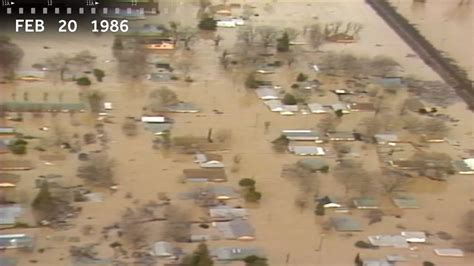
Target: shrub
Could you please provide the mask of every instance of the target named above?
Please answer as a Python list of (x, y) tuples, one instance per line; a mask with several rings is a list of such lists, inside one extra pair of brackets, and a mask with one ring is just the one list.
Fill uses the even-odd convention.
[(10, 144), (8, 147), (13, 154), (21, 155), (26, 154), (27, 150), (27, 144), (29, 143), (21, 139), (19, 139)]
[(78, 78), (76, 81), (77, 85), (84, 86), (90, 86), (91, 84), (91, 82), (89, 78), (87, 77), (80, 77), (82, 78)]
[(123, 43), (121, 38), (116, 37), (114, 40), (113, 47), (114, 50), (120, 50), (124, 49)]
[(185, 82), (191, 83), (195, 81), (190, 77), (189, 76), (185, 78)]
[(292, 90), (293, 89), (298, 89), (299, 88), (299, 84), (295, 84), (297, 83), (291, 85)]
[(248, 178), (244, 178), (239, 181), (239, 186), (244, 187), (254, 187), (256, 182), (255, 180)]
[(289, 93), (286, 93), (283, 99), (282, 98), (282, 103), (286, 105), (295, 105), (297, 104), (297, 100), (295, 96)]
[(308, 76), (302, 73), (299, 73), (296, 80), (299, 82), (302, 82), (307, 80), (308, 78)]
[(428, 261), (424, 261), (422, 265), (425, 266), (434, 266), (436, 265), (432, 262)]
[(245, 196), (245, 200), (248, 202), (257, 202), (261, 199), (262, 195), (260, 192), (256, 191), (254, 187), (251, 187), (247, 192)]
[(287, 32), (284, 32), (282, 36), (282, 37), (277, 40), (277, 51), (280, 52), (288, 52), (290, 49), (290, 43), (289, 36)]
[(354, 245), (359, 248), (370, 249), (378, 249), (378, 246), (375, 246), (369, 243), (362, 241), (357, 241)]
[(324, 216), (325, 214), (325, 209), (323, 204), (317, 204), (315, 212), (316, 215), (320, 216)]
[(257, 81), (254, 73), (250, 73), (247, 77), (245, 82), (245, 86), (248, 88), (254, 88), (252, 89), (258, 88), (259, 84), (259, 82)]
[(94, 68), (93, 73), (98, 82), (102, 82), (104, 77), (105, 77), (105, 72), (103, 70), (99, 69), (95, 69)]
[(204, 30), (215, 31), (217, 27), (217, 21), (212, 18), (208, 17), (202, 19), (201, 20), (198, 25), (199, 29)]

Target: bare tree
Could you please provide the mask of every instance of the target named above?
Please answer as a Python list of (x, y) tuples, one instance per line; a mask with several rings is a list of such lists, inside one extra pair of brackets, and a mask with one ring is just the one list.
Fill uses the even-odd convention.
[(169, 240), (180, 242), (188, 242), (190, 235), (190, 225), (191, 219), (190, 212), (186, 210), (181, 209), (176, 206), (170, 205), (167, 209), (166, 214), (167, 220), (164, 226), (163, 234), (163, 238)]
[(232, 130), (230, 129), (221, 129), (216, 132), (216, 138), (218, 142), (222, 143), (226, 143), (230, 141), (232, 137)]
[(339, 182), (345, 187), (346, 195), (350, 192), (354, 192), (360, 195), (368, 195), (373, 191), (373, 187), (371, 175), (369, 172), (362, 168), (360, 164), (350, 161), (342, 161), (334, 170), (334, 175)]
[(133, 246), (131, 247), (137, 248), (146, 243), (147, 238), (149, 234), (144, 226), (142, 222), (144, 218), (139, 211), (131, 210), (133, 209), (128, 208), (121, 218), (121, 223), (120, 223), (122, 235), (125, 240)]
[(474, 222), (473, 224), (474, 218), (474, 210), (470, 210), (462, 217), (461, 226), (462, 231), (463, 229), (463, 234), (456, 240), (456, 244), (464, 250), (470, 252), (474, 252)]
[(259, 37), (260, 41), (262, 45), (265, 49), (269, 47), (275, 43), (278, 33), (274, 26), (260, 26), (256, 28), (256, 31)]
[(310, 26), (309, 27), (309, 39), (310, 43), (314, 49), (319, 50), (320, 46), (324, 43), (325, 39), (324, 33), (322, 28), (320, 24), (314, 24)]
[(321, 119), (317, 125), (317, 127), (321, 132), (322, 133), (326, 133), (329, 131), (335, 130), (335, 129), (337, 125), (337, 121), (336, 117), (332, 114), (327, 114)]
[(64, 81), (64, 75), (69, 69), (69, 59), (66, 55), (62, 54), (56, 54), (56, 55), (47, 59), (46, 58), (46, 63), (49, 72), (56, 73), (58, 74), (61, 81)]
[(196, 41), (197, 33), (196, 29), (191, 27), (182, 27), (180, 31), (179, 32), (179, 39), (183, 41), (184, 46), (186, 50), (191, 50), (191, 48), (192, 44)]
[(385, 76), (392, 74), (393, 72), (399, 65), (395, 60), (390, 57), (386, 56), (375, 56), (372, 60), (371, 64), (370, 65), (372, 69), (372, 72), (374, 75)]
[(180, 22), (172, 21), (170, 22), (169, 23), (172, 33), (173, 37), (173, 41), (175, 45), (179, 39)]
[(120, 77), (133, 80), (133, 81), (141, 79), (148, 71), (149, 67), (147, 60), (148, 54), (147, 50), (136, 47), (136, 48), (129, 50), (121, 52), (118, 57), (118, 70)]
[(24, 55), (23, 50), (16, 44), (11, 42), (10, 38), (6, 36), (0, 36), (0, 72), (3, 72), (8, 75), (12, 75), (20, 63)]
[(92, 90), (87, 92), (86, 98), (88, 102), (90, 109), (93, 113), (98, 113), (102, 110), (103, 106), (104, 98), (105, 100), (105, 95), (100, 91), (96, 90)]
[(84, 163), (78, 167), (77, 175), (84, 180), (89, 183), (95, 186), (109, 187), (114, 184), (114, 172), (115, 162), (105, 154), (100, 154), (95, 156), (88, 161)]
[(160, 89), (156, 89), (151, 92), (149, 96), (150, 100), (150, 103), (149, 108), (154, 112), (158, 112), (163, 111), (163, 108), (176, 104), (179, 102), (178, 98), (175, 92), (166, 87), (161, 87)]
[(380, 175), (376, 173), (372, 174), (379, 180), (380, 180), (382, 187), (385, 193), (389, 194), (401, 191), (409, 182), (409, 178), (404, 175), (394, 172), (387, 172)]
[(237, 37), (238, 40), (243, 42), (246, 46), (253, 46), (255, 42), (257, 35), (257, 33), (255, 29), (252, 25), (246, 25), (242, 27), (241, 26), (238, 30)]
[(294, 28), (293, 28), (288, 27), (284, 29), (283, 32), (287, 33), (290, 41), (292, 41), (296, 40), (299, 34), (298, 30), (297, 30)]
[(122, 124), (122, 129), (123, 133), (127, 136), (136, 136), (138, 132), (138, 128), (137, 124), (134, 120), (130, 119), (126, 119), (123, 125)]

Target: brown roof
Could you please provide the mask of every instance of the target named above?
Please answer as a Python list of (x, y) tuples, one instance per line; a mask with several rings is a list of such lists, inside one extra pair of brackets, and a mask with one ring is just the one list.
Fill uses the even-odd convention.
[(21, 170), (29, 170), (33, 169), (33, 165), (31, 161), (25, 160), (4, 160), (0, 161), (0, 170), (6, 171)]
[(0, 187), (2, 187), (2, 184), (10, 184), (15, 185), (19, 182), (20, 178), (20, 176), (15, 174), (7, 173), (0, 173)]
[(226, 174), (224, 169), (185, 169), (184, 168), (183, 173), (186, 179), (191, 179), (189, 180), (198, 179), (203, 179), (212, 182), (222, 182), (227, 181), (227, 179)]

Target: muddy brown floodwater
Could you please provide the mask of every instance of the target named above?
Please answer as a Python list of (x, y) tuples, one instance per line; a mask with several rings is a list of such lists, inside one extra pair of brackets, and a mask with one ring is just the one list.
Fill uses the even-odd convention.
[(461, 0), (429, 0), (424, 3), (416, 3), (410, 0), (390, 0), (393, 6), (397, 7), (398, 11), (417, 27), (424, 36), (436, 47), (458, 62), (461, 67), (467, 71), (471, 80), (474, 80), (474, 51), (472, 48), (474, 45), (474, 2), (464, 4), (460, 5)]

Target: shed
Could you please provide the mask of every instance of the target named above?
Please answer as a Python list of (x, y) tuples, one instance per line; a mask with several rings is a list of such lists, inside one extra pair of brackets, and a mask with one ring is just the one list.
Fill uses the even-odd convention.
[(156, 242), (153, 244), (152, 253), (153, 256), (162, 257), (175, 257), (177, 252), (176, 253), (176, 249), (171, 243), (163, 241), (158, 241), (160, 242)]
[(313, 130), (306, 129), (302, 129), (300, 130), (283, 130), (282, 133), (288, 140), (301, 141), (309, 141), (322, 142), (320, 135), (315, 131)]
[(223, 205), (219, 206), (217, 206), (209, 209), (209, 214), (212, 220), (215, 221), (228, 221), (236, 219), (245, 219), (247, 216), (247, 210), (243, 208), (234, 208), (229, 206)]
[(142, 116), (141, 119), (142, 122), (149, 123), (164, 123), (168, 122), (166, 118), (167, 117), (161, 116)]
[(324, 148), (320, 147), (312, 146), (289, 146), (289, 151), (295, 154), (295, 155), (304, 156), (322, 156), (326, 154)]
[(336, 230), (342, 232), (351, 232), (362, 231), (362, 228), (360, 223), (351, 217), (349, 216), (335, 216), (330, 218)]
[(276, 100), (280, 98), (278, 91), (274, 89), (264, 87), (266, 88), (259, 88), (255, 90), (257, 94), (258, 97), (263, 100)]
[(242, 260), (250, 256), (253, 256), (264, 257), (264, 255), (261, 249), (250, 247), (223, 247), (212, 250), (211, 253), (212, 256), (217, 258), (217, 260), (225, 261)]
[(10, 204), (8, 205), (0, 205), (0, 225), (8, 225), (15, 224), (17, 218), (21, 216), (22, 211), (22, 207), (20, 205), (16, 204)]
[(316, 114), (321, 114), (326, 113), (328, 112), (327, 108), (322, 105), (323, 104), (315, 103), (310, 103), (306, 105), (308, 106), (308, 107), (311, 112), (311, 113)]
[(33, 165), (31, 161), (27, 160), (1, 160), (0, 163), (0, 171), (16, 171), (29, 170), (33, 169)]
[(386, 260), (382, 259), (378, 260), (369, 259), (371, 260), (363, 260), (362, 265), (363, 266), (393, 266), (393, 264), (392, 264)]
[(397, 195), (392, 197), (392, 200), (397, 207), (401, 209), (416, 209), (420, 208), (420, 207), (416, 199), (413, 197), (405, 195)]
[(186, 180), (194, 182), (223, 182), (227, 181), (227, 178), (224, 169), (220, 168), (216, 169), (184, 169), (183, 171), (184, 177), (185, 175)]
[(426, 233), (421, 231), (403, 231), (400, 233), (402, 237), (404, 237), (407, 242), (410, 243), (422, 243), (426, 242)]
[(377, 209), (379, 208), (379, 204), (377, 200), (375, 198), (369, 197), (360, 197), (358, 198), (354, 198), (353, 201), (355, 207), (359, 209)]
[(435, 254), (439, 256), (452, 257), (464, 257), (464, 253), (461, 249), (449, 248), (436, 248), (438, 249), (434, 249)]
[(224, 168), (225, 166), (222, 162), (213, 160), (214, 161), (207, 161), (199, 164), (203, 168)]
[(343, 206), (340, 204), (335, 200), (332, 197), (326, 196), (325, 197), (317, 199), (316, 200), (318, 204), (322, 204), (324, 207), (325, 208), (339, 208)]
[(216, 223), (217, 228), (221, 231), (226, 239), (247, 240), (255, 240), (255, 231), (254, 229), (248, 222), (241, 219), (237, 219), (227, 222), (220, 222)]
[(392, 133), (385, 133), (383, 134), (378, 134), (374, 135), (375, 140), (377, 144), (382, 144), (380, 145), (389, 144), (395, 144), (400, 141), (397, 135)]

